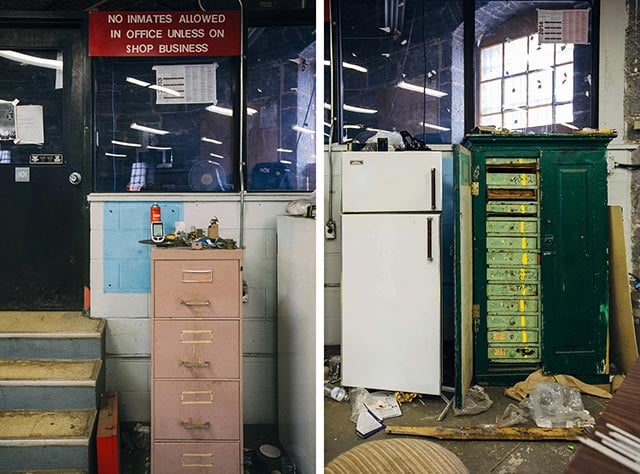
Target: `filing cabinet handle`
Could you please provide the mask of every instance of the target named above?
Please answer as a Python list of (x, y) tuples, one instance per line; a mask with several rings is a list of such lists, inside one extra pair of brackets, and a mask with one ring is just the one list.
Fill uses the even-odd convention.
[(206, 422), (201, 424), (189, 423), (190, 422), (180, 421), (180, 426), (187, 430), (192, 430), (209, 429), (211, 425), (210, 422)]
[(431, 209), (434, 210), (436, 209), (436, 168), (431, 168)]
[(432, 224), (433, 219), (431, 218), (427, 218), (427, 258), (429, 261), (433, 261), (432, 242), (433, 237)]
[(208, 361), (197, 362), (193, 362), (182, 360), (181, 359), (180, 364), (180, 365), (189, 368), (206, 368), (210, 367), (210, 362)]
[(210, 301), (190, 301), (182, 300), (181, 303), (182, 304), (186, 306), (210, 306)]

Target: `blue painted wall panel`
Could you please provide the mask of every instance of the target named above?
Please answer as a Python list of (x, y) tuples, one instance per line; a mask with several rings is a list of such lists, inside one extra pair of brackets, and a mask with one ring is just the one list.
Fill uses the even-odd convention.
[[(105, 293), (150, 293), (150, 245), (138, 242), (149, 238), (149, 212), (152, 202), (148, 202), (118, 202), (104, 203), (104, 232), (103, 253), (104, 263), (103, 272)], [(162, 217), (166, 231), (173, 229), (175, 221), (183, 220), (183, 203), (169, 202), (171, 203), (157, 202), (161, 207)]]

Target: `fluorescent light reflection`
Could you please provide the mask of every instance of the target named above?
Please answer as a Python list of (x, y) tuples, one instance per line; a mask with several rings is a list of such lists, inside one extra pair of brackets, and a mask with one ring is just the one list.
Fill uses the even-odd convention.
[(450, 128), (448, 128), (440, 126), (433, 124), (421, 122), (420, 125), (425, 127), (441, 131), (450, 131)]
[(428, 88), (424, 88), (424, 87), (411, 84), (404, 81), (402, 81), (397, 84), (397, 88), (400, 88), (411, 91), (423, 93), (423, 94), (440, 98), (449, 94), (443, 92)]
[[(230, 117), (232, 117), (233, 113), (232, 109), (216, 106), (218, 105), (211, 105), (206, 107), (206, 111), (207, 110), (211, 112)], [(247, 107), (247, 115), (251, 116), (257, 113), (257, 110), (249, 107)]]
[[(345, 68), (364, 73), (368, 73), (368, 68), (354, 64), (353, 63), (343, 62), (342, 65)], [(330, 61), (326, 60), (324, 62), (325, 67), (326, 66), (330, 66)]]
[(289, 149), (281, 148), (277, 148), (276, 152), (287, 153), (293, 153), (293, 150)]
[(352, 125), (348, 124), (343, 126), (344, 129), (361, 129), (364, 127), (361, 125)]
[(133, 84), (143, 87), (147, 87), (151, 85), (150, 83), (131, 77), (126, 77), (126, 81)]
[(158, 129), (141, 125), (140, 125), (136, 123), (132, 123), (130, 126), (131, 129), (133, 129), (144, 132), (153, 134), (164, 135), (171, 133), (167, 130)]
[(223, 143), (224, 142), (211, 138), (205, 137), (201, 137), (201, 141), (209, 143), (211, 143), (219, 145)]
[(112, 153), (106, 152), (105, 155), (106, 156), (120, 158), (124, 158), (128, 156), (126, 154), (122, 154)]
[(559, 124), (562, 125), (572, 130), (579, 130), (579, 127), (576, 126), (572, 124), (563, 122)]
[(315, 131), (296, 125), (295, 125), (291, 128), (295, 131), (302, 133), (313, 135), (315, 134)]
[(22, 53), (10, 50), (0, 50), (0, 57), (22, 63), (51, 69), (62, 70), (63, 68), (63, 61), (43, 58)]
[(172, 149), (171, 147), (152, 146), (147, 146), (147, 149), (154, 150), (164, 151), (168, 151)]
[(131, 147), (137, 147), (135, 148), (142, 147), (142, 145), (138, 143), (126, 142), (116, 140), (112, 140), (111, 143), (115, 145)]
[(344, 104), (343, 108), (346, 111), (357, 113), (369, 114), (373, 114), (377, 113), (377, 110), (360, 107), (348, 105), (349, 104)]
[(292, 164), (292, 161), (286, 160), (279, 160), (280, 163), (284, 164), (288, 164), (288, 165)]
[(224, 156), (217, 154), (213, 153), (209, 153), (210, 156), (215, 158), (224, 159)]

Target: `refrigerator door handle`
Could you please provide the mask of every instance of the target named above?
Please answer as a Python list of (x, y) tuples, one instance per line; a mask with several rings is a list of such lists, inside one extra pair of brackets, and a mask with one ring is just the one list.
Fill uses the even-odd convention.
[(435, 168), (431, 168), (431, 209), (434, 210), (437, 208), (436, 203), (436, 168), (434, 167)]
[(427, 260), (429, 261), (433, 261), (432, 236), (432, 230), (433, 218), (429, 217), (428, 219), (427, 217)]

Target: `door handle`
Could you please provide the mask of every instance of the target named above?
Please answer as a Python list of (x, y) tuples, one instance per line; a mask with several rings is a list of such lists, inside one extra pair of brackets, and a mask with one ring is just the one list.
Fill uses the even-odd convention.
[(436, 168), (431, 168), (431, 209), (434, 210), (436, 209)]
[(427, 217), (427, 260), (432, 261), (433, 261), (433, 248), (432, 241), (433, 237), (432, 224), (433, 218), (429, 217), (428, 219)]
[(82, 177), (80, 173), (76, 172), (72, 172), (69, 176), (68, 179), (69, 183), (70, 183), (75, 186), (79, 185), (82, 181)]

